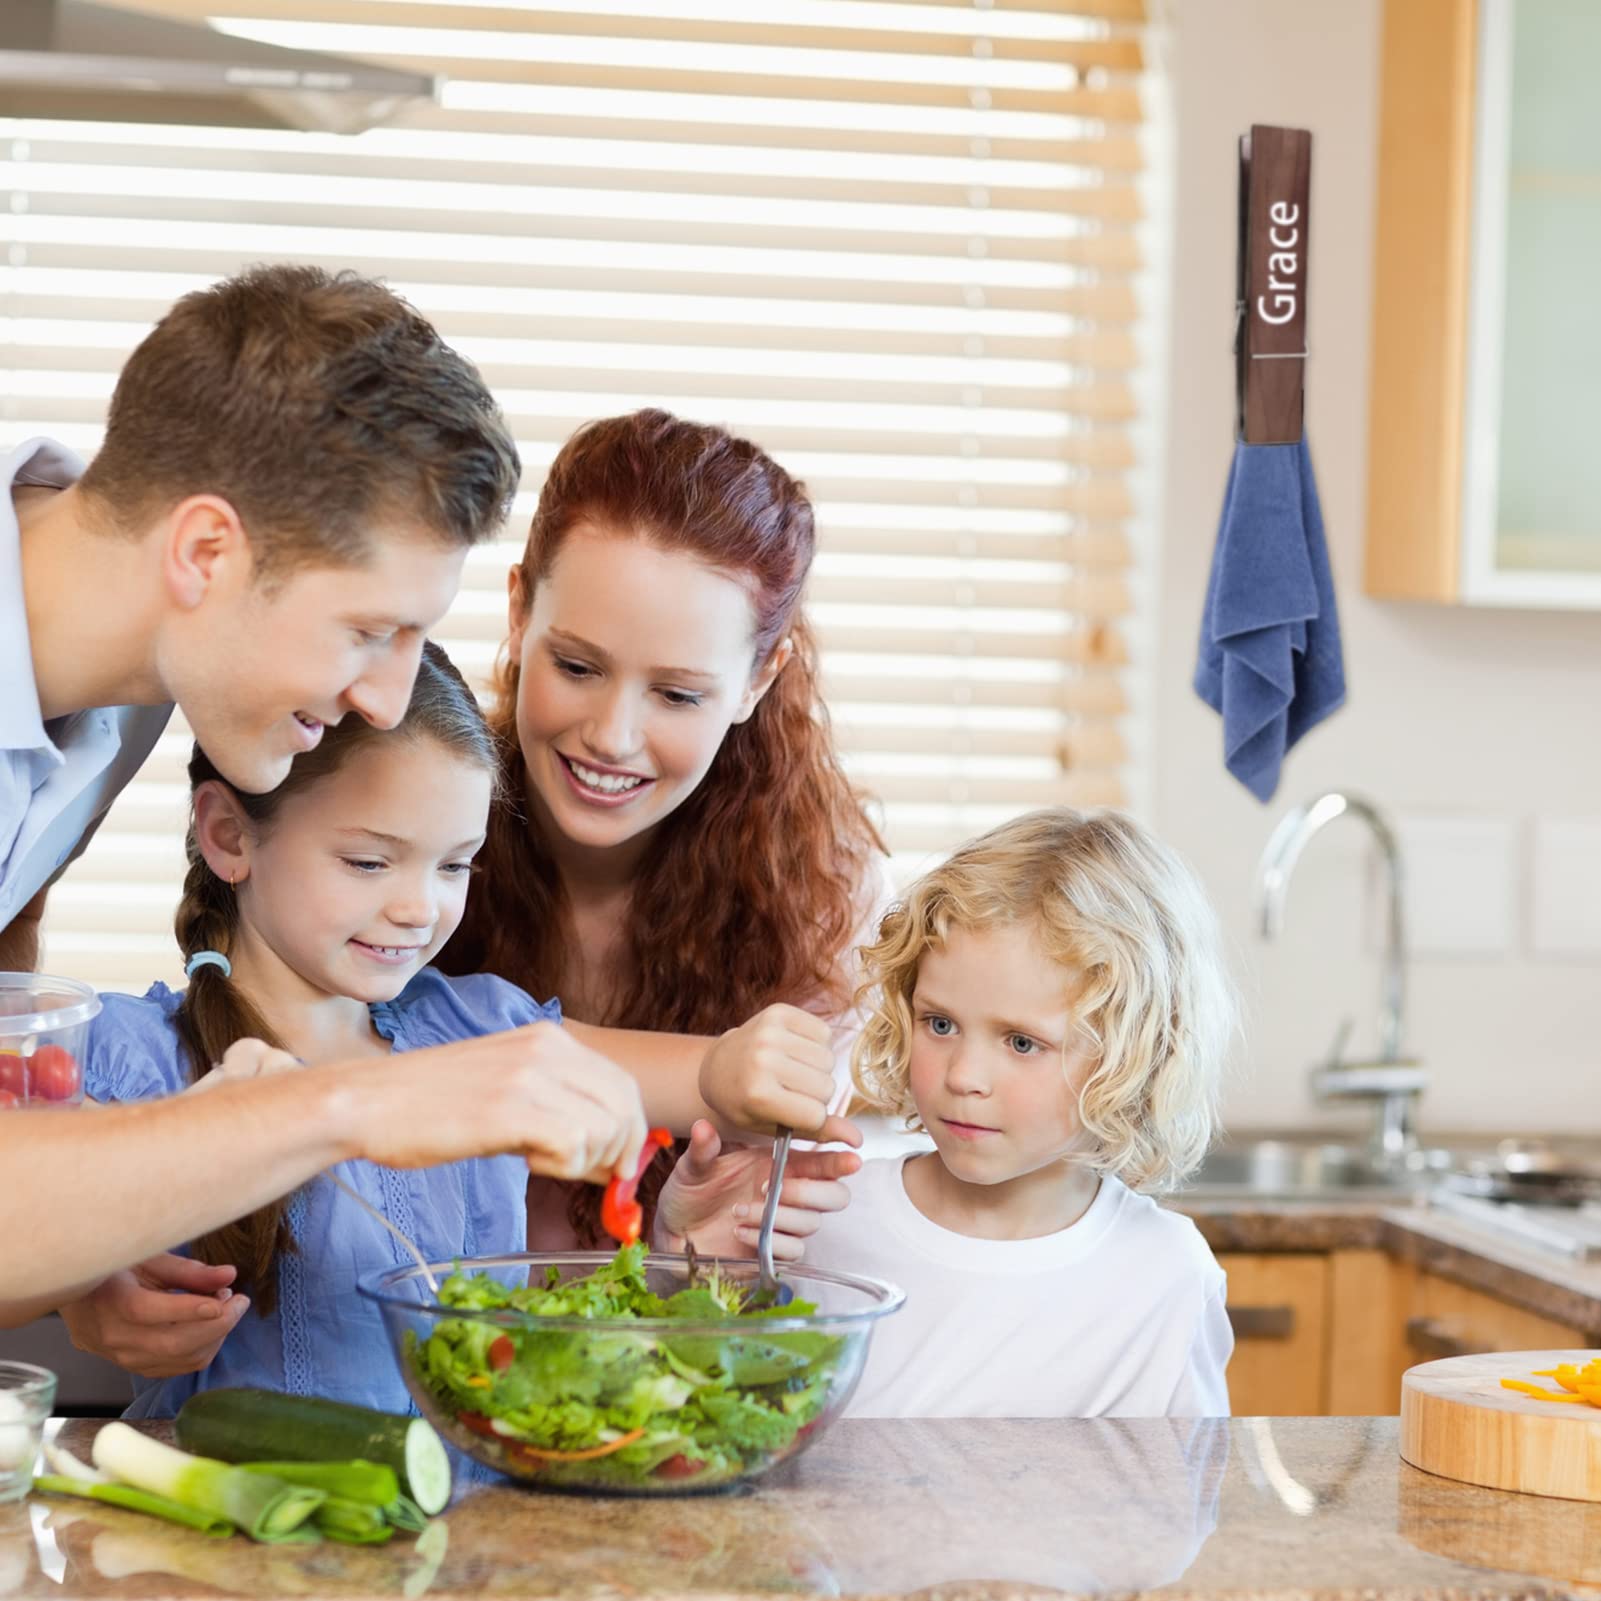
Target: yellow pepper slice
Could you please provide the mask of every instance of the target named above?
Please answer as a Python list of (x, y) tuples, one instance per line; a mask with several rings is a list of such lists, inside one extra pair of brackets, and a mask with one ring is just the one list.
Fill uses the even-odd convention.
[(1556, 1402), (1587, 1404), (1587, 1397), (1576, 1393), (1567, 1393), (1552, 1391), (1524, 1380), (1504, 1378), (1499, 1381), (1502, 1387), (1540, 1399)]

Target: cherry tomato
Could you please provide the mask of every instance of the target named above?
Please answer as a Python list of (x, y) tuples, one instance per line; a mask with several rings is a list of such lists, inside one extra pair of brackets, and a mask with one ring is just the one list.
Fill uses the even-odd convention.
[(707, 1464), (704, 1460), (690, 1458), (683, 1453), (678, 1453), (666, 1459), (653, 1470), (653, 1476), (669, 1480), (682, 1479), (696, 1475), (704, 1470)]
[(497, 1371), (504, 1371), (511, 1366), (515, 1358), (515, 1347), (509, 1336), (502, 1334), (492, 1341), (487, 1352), (488, 1366)]
[(457, 1413), (457, 1421), (471, 1432), (492, 1440), (501, 1441), (502, 1437), (494, 1430), (488, 1417), (479, 1413), (464, 1410)]
[(33, 1093), (43, 1099), (53, 1101), (68, 1100), (79, 1092), (80, 1082), (78, 1065), (74, 1057), (61, 1046), (47, 1043), (37, 1049), (31, 1061)]
[(14, 1052), (0, 1053), (0, 1089), (13, 1098), (5, 1104), (19, 1104), (27, 1099), (30, 1085), (29, 1063)]

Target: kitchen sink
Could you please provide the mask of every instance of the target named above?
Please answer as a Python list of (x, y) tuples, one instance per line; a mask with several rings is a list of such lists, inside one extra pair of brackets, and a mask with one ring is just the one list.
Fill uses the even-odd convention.
[(1405, 1168), (1398, 1170), (1376, 1164), (1366, 1146), (1281, 1139), (1265, 1139), (1225, 1144), (1214, 1149), (1179, 1194), (1195, 1200), (1239, 1197), (1305, 1199), (1400, 1197), (1418, 1193), (1452, 1162), (1452, 1153), (1442, 1150), (1420, 1150)]

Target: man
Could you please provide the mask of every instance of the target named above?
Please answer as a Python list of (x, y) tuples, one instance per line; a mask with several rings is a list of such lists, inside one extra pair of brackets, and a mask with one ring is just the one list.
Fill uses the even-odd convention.
[[(422, 318), (378, 282), (301, 266), (260, 267), (180, 300), (133, 353), (114, 390), (102, 449), (86, 469), (53, 442), (32, 440), (5, 459), (8, 494), (0, 503), (0, 969), (33, 969), (46, 897), (150, 751), (176, 702), (216, 767), (241, 790), (271, 789), (328, 725), (351, 713), (388, 728), (404, 714), (425, 636), (454, 598), (467, 549), (499, 527), (519, 478), (518, 455), (482, 379)], [(235, 1046), (227, 1065), (245, 1081), (159, 1103), (68, 1114), (0, 1114), (0, 1324), (15, 1324), (135, 1261), (253, 1209), (336, 1161), (356, 1157), (407, 1167), (517, 1150), (539, 1171), (600, 1179), (631, 1164), (645, 1133), (637, 1088), (623, 1072), (558, 1029), (544, 1026), (384, 1061), (249, 1077), (271, 1055), (256, 1041)]]

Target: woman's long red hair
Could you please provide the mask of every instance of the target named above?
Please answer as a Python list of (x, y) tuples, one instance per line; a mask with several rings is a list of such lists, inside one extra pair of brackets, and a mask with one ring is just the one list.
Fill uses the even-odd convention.
[[(816, 545), (812, 507), (801, 485), (753, 444), (718, 429), (649, 410), (585, 426), (559, 452), (542, 489), (522, 563), (523, 595), (531, 598), (571, 528), (583, 521), (686, 554), (748, 580), (756, 613), (755, 660), (763, 663), (786, 636), (794, 652), (748, 721), (732, 725), (703, 782), (663, 823), (633, 886), (623, 987), (608, 1015), (584, 1020), (619, 1027), (699, 1034), (719, 1034), (777, 1000), (829, 1011), (847, 1006), (840, 961), (859, 919), (870, 860), (883, 846), (840, 765), (819, 691), (816, 643), (798, 604)], [(572, 926), (554, 859), (524, 801), (528, 784), (515, 726), (520, 666), (506, 653), (498, 665), (489, 720), (500, 744), (505, 805), (496, 810), (462, 927), (445, 954), (450, 971), (493, 971), (542, 998), (559, 992)], [(588, 1189), (575, 1192), (572, 1216), (582, 1238), (593, 1239), (598, 1200)]]

